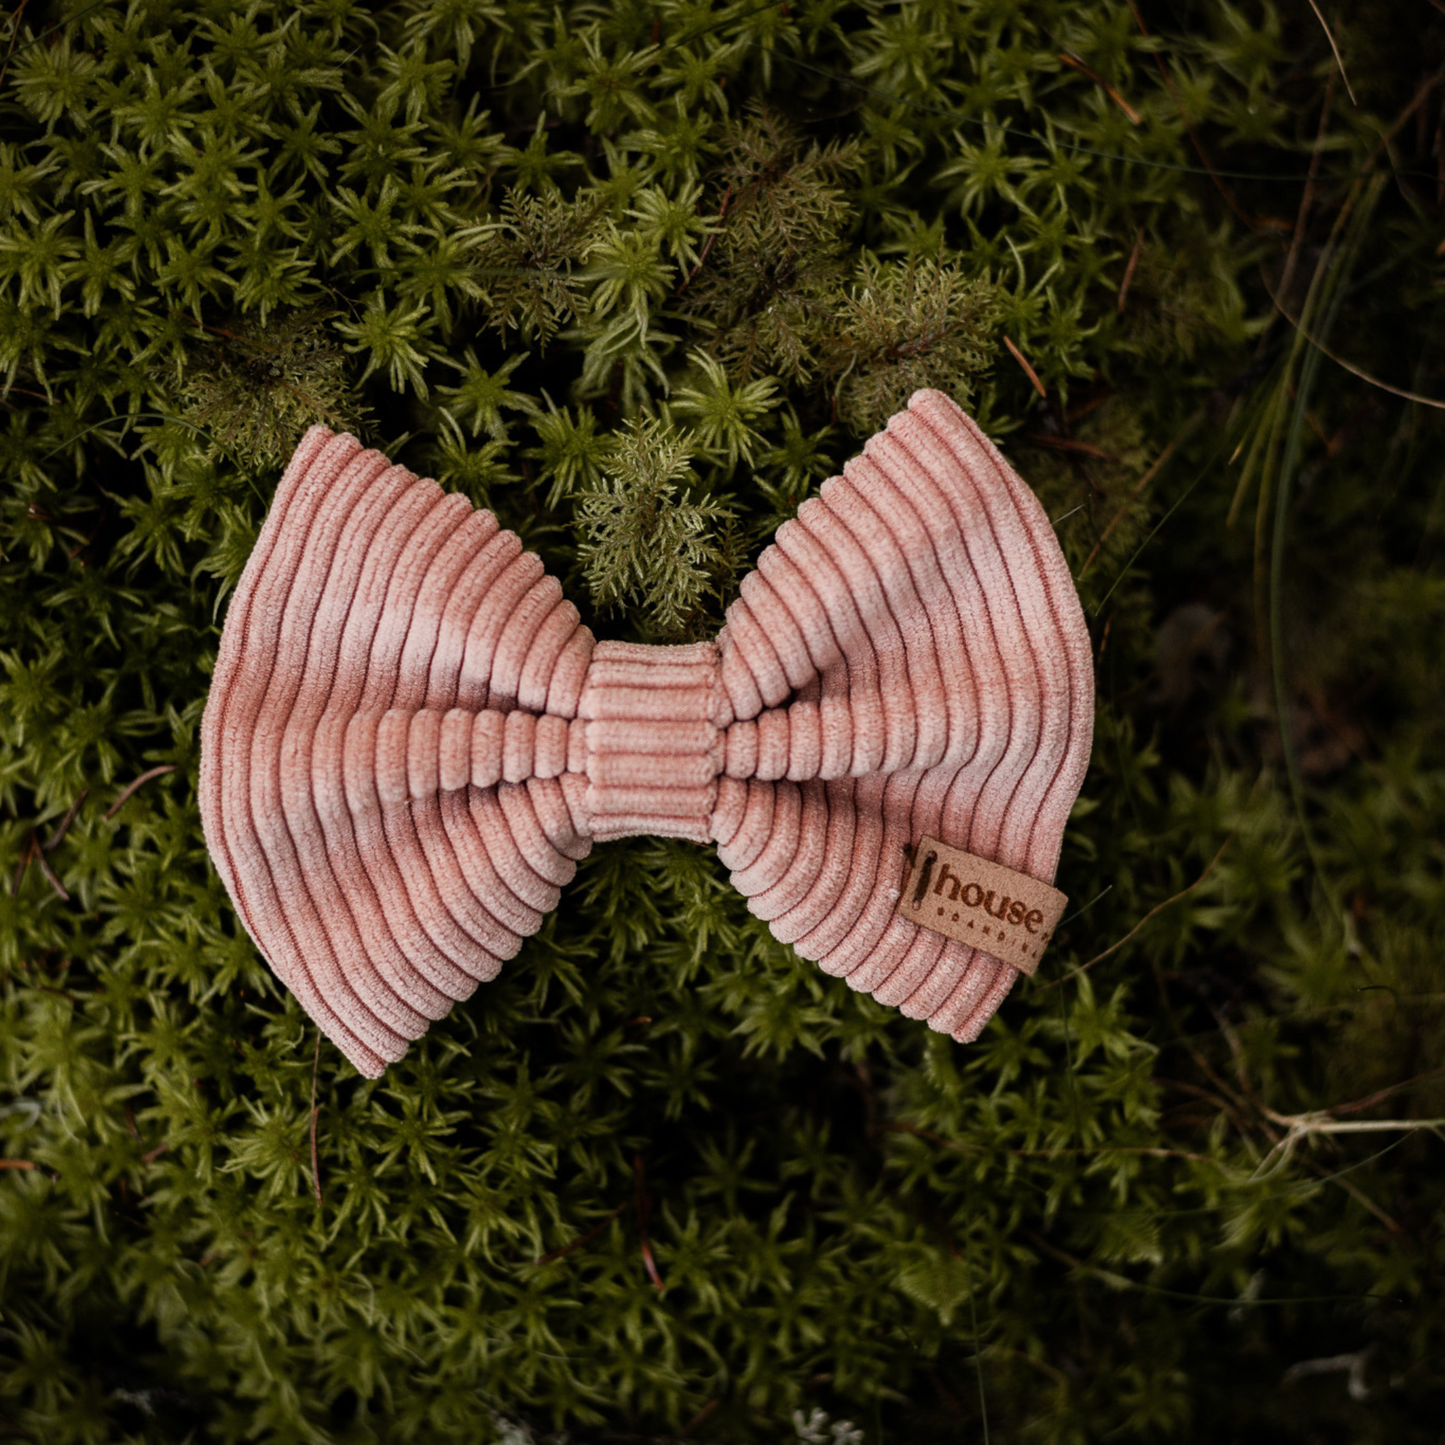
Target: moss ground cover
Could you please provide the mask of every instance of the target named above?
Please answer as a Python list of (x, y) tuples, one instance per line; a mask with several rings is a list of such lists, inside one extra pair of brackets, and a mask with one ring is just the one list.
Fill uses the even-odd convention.
[[(958, 0), (580, 0), (134, 1), (12, 7), (0, 37), (0, 1431), (29, 1441), (682, 1441), (1236, 1440), (1437, 1442), (1444, 1412), (1445, 744), (1438, 700), (1445, 618), (1444, 432), (1445, 15), (1425, 6)], [(1043, 969), (967, 1049), (854, 994), (772, 940), (703, 849), (660, 841), (601, 846), (521, 956), (377, 1083), (357, 1078), (255, 956), (206, 857), (194, 799), (198, 724), (225, 608), (289, 449), (313, 420), (345, 428), (495, 512), (542, 555), (600, 635), (660, 642), (706, 636), (770, 533), (919, 385), (944, 388), (972, 410), (1046, 502), (1090, 617), (1099, 686), (1095, 755), (1059, 870), (1073, 910)]]

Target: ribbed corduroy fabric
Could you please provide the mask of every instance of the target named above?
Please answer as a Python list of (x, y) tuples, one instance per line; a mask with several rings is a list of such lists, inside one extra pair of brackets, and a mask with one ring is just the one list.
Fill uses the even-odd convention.
[(1012, 986), (1015, 969), (895, 914), (909, 846), (925, 834), (1051, 883), (1065, 824), (1088, 764), (1093, 712), (1092, 658), (1080, 606), (1060, 549), (1038, 501), (968, 417), (942, 393), (922, 391), (786, 524), (744, 581), (716, 641), (672, 648), (595, 641), (552, 577), (494, 517), (324, 426), (310, 430), (292, 457), (228, 613), (203, 725), (200, 796), (207, 843), (243, 922), (279, 977), (362, 1074), (375, 1077), (535, 932), (594, 841), (650, 833), (714, 843), (753, 913), (822, 969), (960, 1040), (974, 1039)]

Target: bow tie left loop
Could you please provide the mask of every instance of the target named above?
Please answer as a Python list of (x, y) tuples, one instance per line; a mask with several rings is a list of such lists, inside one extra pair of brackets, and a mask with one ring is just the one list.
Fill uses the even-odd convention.
[(312, 428), (293, 455), (228, 613), (203, 725), (200, 799), (208, 846), (245, 925), (278, 975), (363, 1075), (375, 1076), (535, 933), (593, 843), (642, 833), (714, 843), (753, 912), (808, 959), (957, 1038), (975, 1037), (1017, 975), (990, 955), (896, 914), (907, 850), (927, 834), (1048, 882), (1087, 760), (1093, 719), (1089, 639), (1066, 566), (1038, 502), (961, 410), (940, 394), (923, 392), (780, 531), (747, 577), (716, 641), (673, 647), (596, 641), (536, 557), (487, 513), (324, 427)]

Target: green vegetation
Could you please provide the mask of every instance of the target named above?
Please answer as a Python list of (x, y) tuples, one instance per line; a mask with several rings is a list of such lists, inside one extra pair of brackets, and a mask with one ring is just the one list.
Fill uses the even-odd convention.
[[(1436, 1442), (1445, 1408), (1445, 1072), (1444, 517), (1445, 13), (1365, 4), (1207, 0), (606, 0), (32, 1), (0, 25), (0, 1437), (40, 1442), (833, 1441), (837, 1445), (1132, 1441)], [(289, 449), (312, 420), (341, 426), (497, 513), (542, 555), (603, 637), (704, 637), (777, 524), (921, 384), (957, 395), (1045, 499), (1093, 629), (1099, 688), (1095, 755), (1058, 874), (1074, 909), (1038, 979), (1017, 988), (976, 1046), (958, 1047), (803, 964), (750, 916), (707, 850), (660, 840), (600, 846), (522, 955), (375, 1084), (356, 1077), (255, 956), (205, 855), (194, 797), (199, 720), (224, 612)]]

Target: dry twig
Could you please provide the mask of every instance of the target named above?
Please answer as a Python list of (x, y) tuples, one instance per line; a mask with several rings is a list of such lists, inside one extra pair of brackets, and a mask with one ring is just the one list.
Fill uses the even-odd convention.
[(1344, 83), (1352, 103), (1358, 107), (1358, 103), (1351, 86), (1343, 62), (1341, 55), (1331, 30), (1315, 0), (1307, 0), (1310, 6), (1320, 23), (1323, 29), (1339, 69), (1340, 76)]
[(1109, 957), (1127, 944), (1155, 917), (1164, 910), (1198, 889), (1207, 879), (1236, 835), (1230, 834), (1201, 874), (1193, 883), (1149, 911), (1127, 934), (1108, 949), (1053, 982), (1042, 985), (1042, 990), (1048, 990), (1090, 969), (1096, 964)]
[(1026, 374), (1033, 387), (1041, 398), (1047, 399), (1047, 392), (1035, 371), (1012, 340), (1006, 334), (1003, 338), (1005, 346)]
[(36, 834), (32, 832), (30, 843), (31, 854), (45, 878), (60, 899), (69, 902), (70, 896), (50, 864), (46, 854), (46, 850), (42, 847)]
[(665, 1291), (665, 1285), (659, 1273), (651, 1247), (648, 1232), (652, 1203), (650, 1196), (646, 1193), (644, 1167), (641, 1155), (637, 1153), (634, 1157), (634, 1169), (636, 1189), (636, 1198), (642, 1257), (649, 1277), (659, 1293)]
[(79, 810), (89, 793), (89, 788), (84, 788), (79, 794), (52, 834), (50, 838), (44, 845), (44, 851), (48, 853), (53, 851), (63, 839), (77, 815)]
[(1076, 454), (1108, 463), (1117, 463), (1118, 457), (1092, 445), (1069, 438), (1052, 436), (1044, 433), (1028, 433), (1022, 439), (1032, 445), (1036, 445), (1049, 449)]
[(625, 1201), (607, 1214), (597, 1225), (567, 1244), (540, 1257), (531, 1263), (535, 1267), (553, 1262), (590, 1242), (600, 1234), (628, 1205)]
[(1138, 228), (1135, 242), (1128, 260), (1118, 293), (1116, 305), (1116, 314), (1120, 315), (1124, 313), (1127, 296), (1139, 259), (1145, 234), (1145, 227), (1141, 225)]
[(143, 773), (123, 790), (103, 816), (105, 820), (111, 819), (138, 790), (149, 781), (176, 771), (176, 765), (160, 765)]
[(23, 884), (26, 873), (36, 850), (35, 838), (33, 831), (27, 838), (25, 846), (22, 852), (12, 879), (11, 890), (11, 897), (17, 897)]
[(729, 184), (724, 193), (717, 219), (717, 229), (709, 234), (696, 264), (677, 289), (676, 295), (681, 296), (703, 268), (718, 236), (722, 231), (732, 194), (732, 188)]
[(1272, 1122), (1285, 1128), (1286, 1132), (1260, 1163), (1251, 1178), (1262, 1179), (1275, 1173), (1286, 1164), (1300, 1142), (1315, 1135), (1414, 1131), (1428, 1129), (1438, 1135), (1445, 1126), (1445, 1118), (1416, 1120), (1400, 1119), (1343, 1121), (1335, 1119), (1330, 1110), (1307, 1111), (1296, 1115), (1284, 1115), (1261, 1105), (1261, 1112)]
[(310, 1131), (310, 1155), (313, 1178), (313, 1185), (317, 1206), (321, 1207), (323, 1203), (322, 1193), (319, 1176), (319, 1167), (317, 1137), (317, 1124), (319, 1113), (319, 1106), (316, 1101), (317, 1083), (321, 1034), (318, 1029), (313, 1062), (313, 1075), (311, 1084)]
[(1087, 572), (1112, 533), (1130, 507), (1199, 422), (1203, 412), (1196, 412), (1178, 431), (1152, 465), (1148, 468), (1127, 499), (1107, 525), (1103, 533), (1085, 561), (1078, 575), (1081, 579)]
[(17, 44), (23, 16), (28, 0), (20, 0), (12, 17), (13, 29), (9, 44), (3, 61), (0, 65), (0, 84), (3, 84), (9, 65)]
[(1137, 127), (1142, 124), (1142, 119), (1136, 110), (1122, 97), (1118, 91), (1079, 59), (1068, 52), (1061, 51), (1056, 53), (1059, 60), (1085, 76), (1103, 89), (1114, 103), (1122, 110), (1133, 125)]
[[(1161, 56), (1156, 53), (1153, 58), (1178, 113), (1183, 126), (1202, 164), (1229, 208), (1241, 222), (1252, 230), (1258, 224), (1244, 210), (1216, 171), (1212, 161), (1189, 119), (1187, 112), (1169, 70)], [(1128, 0), (1140, 32), (1147, 37), (1152, 34), (1139, 11), (1136, 0)]]

